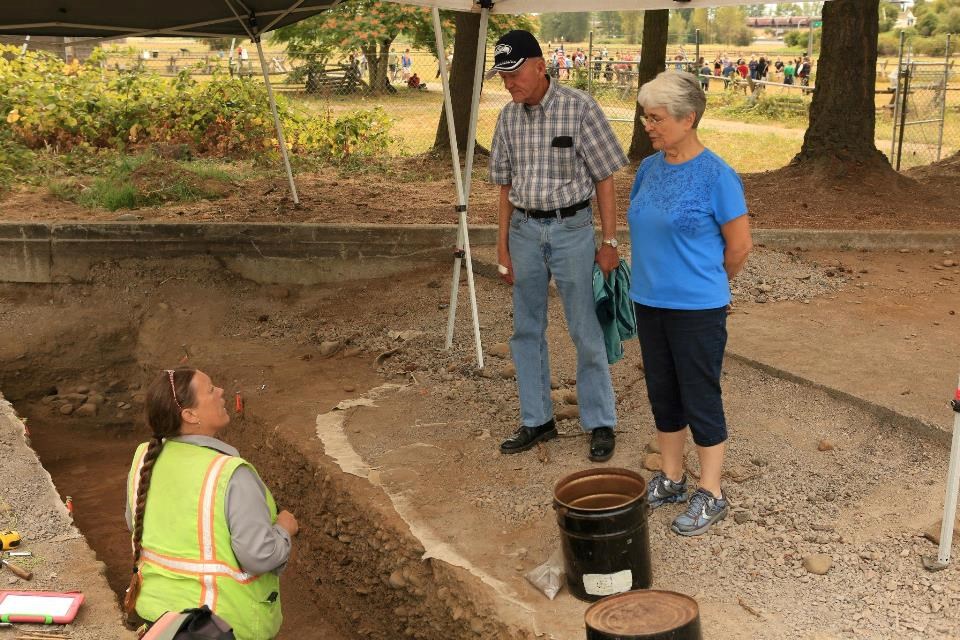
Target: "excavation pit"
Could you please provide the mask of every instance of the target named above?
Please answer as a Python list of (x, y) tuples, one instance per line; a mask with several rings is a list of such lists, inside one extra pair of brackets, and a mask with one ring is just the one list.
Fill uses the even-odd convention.
[[(100, 561), (114, 594), (125, 586), (131, 554), (123, 516), (123, 482), (135, 445), (147, 437), (138, 394), (154, 372), (183, 362), (205, 370), (230, 393), (242, 392), (246, 416), (234, 420), (224, 437), (257, 467), (283, 507), (295, 512), (303, 528), (283, 581), (285, 621), (280, 638), (531, 638), (582, 639), (586, 606), (564, 590), (550, 602), (523, 577), (559, 548), (551, 491), (561, 477), (591, 467), (576, 419), (559, 422), (562, 437), (524, 455), (501, 456), (496, 445), (516, 427), (516, 394), (507, 359), (489, 355), (485, 373), (475, 370), (469, 321), (460, 317), (453, 351), (442, 350), (449, 280), (445, 267), (335, 284), (260, 285), (207, 263), (175, 268), (162, 262), (141, 259), (99, 264), (81, 284), (0, 284), (0, 331), (14, 339), (0, 343), (0, 388), (27, 422), (34, 447), (62, 497), (73, 496), (75, 522)], [(822, 631), (846, 638), (851, 627), (873, 637), (894, 637), (885, 613), (874, 619), (852, 616), (883, 593), (881, 605), (934, 637), (956, 635), (960, 627), (948, 609), (922, 608), (956, 593), (954, 568), (928, 576), (913, 556), (932, 549), (917, 533), (939, 515), (945, 448), (896, 429), (866, 410), (729, 360), (724, 379), (728, 417), (733, 433), (726, 485), (734, 512), (707, 537), (687, 541), (668, 532), (677, 509), (658, 508), (649, 518), (654, 586), (697, 598), (705, 638), (801, 638)], [(613, 368), (620, 420), (617, 451), (611, 465), (642, 471), (652, 431), (636, 344), (628, 344), (626, 359)], [(482, 277), (479, 286), (480, 320), (489, 353), (509, 337), (509, 289)], [(32, 509), (27, 497), (8, 487), (2, 494), (34, 543), (58, 545), (59, 525), (38, 527), (55, 508)], [(574, 359), (559, 309), (554, 305), (549, 332), (553, 368), (562, 393), (573, 391)], [(66, 395), (103, 395), (94, 416), (59, 413)], [(73, 631), (120, 629), (117, 617), (80, 617)], [(811, 554), (830, 554), (834, 563), (826, 575), (810, 574), (802, 563)], [(891, 499), (891, 487), (928, 486), (929, 500)], [(930, 585), (930, 594), (884, 589), (889, 582)], [(53, 578), (40, 567), (45, 589), (70, 578), (66, 569)], [(831, 453), (816, 450), (820, 438), (838, 444)], [(89, 572), (90, 562), (78, 552), (75, 562)]]

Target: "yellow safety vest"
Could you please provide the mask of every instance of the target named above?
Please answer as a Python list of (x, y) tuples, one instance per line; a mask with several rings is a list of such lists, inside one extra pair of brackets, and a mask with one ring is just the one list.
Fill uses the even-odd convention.
[[(282, 622), (278, 576), (270, 572), (257, 576), (247, 574), (241, 569), (232, 549), (230, 533), (226, 516), (226, 492), (230, 478), (242, 464), (257, 472), (247, 461), (205, 447), (168, 440), (154, 465), (145, 508), (141, 558), (139, 566), (142, 584), (136, 605), (136, 612), (145, 620), (156, 621), (165, 611), (177, 611), (206, 605), (231, 625), (238, 640), (268, 640), (277, 635)], [(128, 479), (128, 499), (132, 513), (136, 513), (135, 505), (141, 466), (148, 444), (143, 442), (137, 449)], [(277, 507), (268, 489), (266, 499), (272, 520), (276, 521)]]

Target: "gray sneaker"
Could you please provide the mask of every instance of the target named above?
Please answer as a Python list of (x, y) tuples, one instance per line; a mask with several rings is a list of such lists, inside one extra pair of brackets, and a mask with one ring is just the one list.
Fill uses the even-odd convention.
[(648, 505), (651, 510), (668, 503), (674, 503), (686, 501), (689, 497), (687, 483), (687, 478), (685, 473), (679, 482), (672, 481), (661, 472), (657, 472), (648, 483), (647, 492)]
[(699, 487), (691, 498), (686, 512), (675, 518), (671, 528), (675, 533), (686, 536), (694, 536), (703, 534), (716, 523), (725, 518), (729, 511), (729, 502), (724, 498), (717, 498), (709, 491)]

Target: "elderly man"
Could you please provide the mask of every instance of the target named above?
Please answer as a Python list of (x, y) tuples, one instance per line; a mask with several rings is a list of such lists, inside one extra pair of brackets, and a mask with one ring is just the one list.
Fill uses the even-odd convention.
[[(486, 76), (500, 75), (513, 100), (500, 114), (493, 140), (490, 163), (490, 181), (500, 185), (498, 251), (499, 268), (504, 280), (513, 286), (514, 333), (510, 343), (517, 374), (522, 426), (499, 447), (504, 454), (518, 453), (557, 436), (550, 392), (551, 376), (546, 338), (548, 283), (553, 276), (563, 304), (569, 330), (577, 351), (577, 394), (582, 428), (591, 433), (589, 459), (606, 462), (614, 453), (615, 402), (601, 327), (596, 316), (592, 284), (594, 261), (605, 275), (618, 266), (613, 173), (628, 162), (599, 105), (588, 94), (563, 86), (547, 76), (542, 50), (532, 34), (517, 29), (502, 36), (495, 47), (495, 64)], [(603, 240), (597, 250), (591, 201), (596, 192)]]

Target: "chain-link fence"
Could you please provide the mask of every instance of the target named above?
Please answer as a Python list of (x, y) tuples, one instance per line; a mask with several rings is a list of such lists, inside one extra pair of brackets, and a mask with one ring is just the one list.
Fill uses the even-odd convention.
[[(742, 151), (738, 169), (746, 172), (781, 167), (799, 150), (816, 74), (815, 65), (805, 79), (796, 76), (802, 55), (754, 49), (743, 50), (712, 45), (669, 44), (666, 66), (699, 73), (708, 95), (708, 109), (703, 127), (709, 145), (726, 145), (729, 155)], [(389, 58), (390, 92), (382, 95), (368, 94), (368, 64), (359, 53), (321, 64), (289, 59), (282, 51), (267, 49), (266, 58), (272, 82), (296, 105), (319, 115), (381, 106), (392, 119), (393, 153), (400, 155), (421, 153), (434, 146), (443, 100), (437, 59), (433, 51), (396, 48)], [(945, 60), (912, 58), (907, 47), (902, 66), (886, 58), (877, 63), (877, 146), (903, 168), (935, 161), (960, 149), (960, 78), (954, 73), (949, 51)], [(601, 105), (626, 150), (633, 133), (640, 50), (638, 45), (580, 47), (569, 45), (560, 63), (555, 48), (546, 52), (554, 81), (590, 92)], [(217, 70), (260, 81), (260, 69), (255, 50), (246, 56), (242, 46), (232, 50), (204, 52), (171, 47), (162, 49), (114, 52), (107, 56), (104, 65), (117, 70), (143, 69), (166, 76), (186, 72), (199, 77)], [(497, 78), (483, 85), (477, 131), (479, 144), (488, 148), (499, 112), (511, 97)], [(761, 81), (742, 77), (739, 68), (763, 57), (769, 69)], [(446, 145), (445, 132), (441, 132), (441, 144)]]
[(902, 37), (899, 61), (890, 73), (889, 102), (883, 106), (884, 117), (878, 119), (878, 130), (884, 125), (889, 126), (890, 136), (889, 156), (894, 167), (899, 170), (931, 163), (956, 152), (960, 146), (960, 84), (950, 81), (955, 78), (951, 56), (951, 37), (946, 35), (945, 56), (940, 60), (915, 60), (910, 50), (909, 39)]

